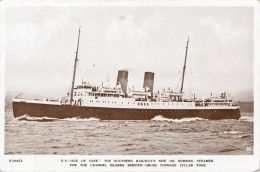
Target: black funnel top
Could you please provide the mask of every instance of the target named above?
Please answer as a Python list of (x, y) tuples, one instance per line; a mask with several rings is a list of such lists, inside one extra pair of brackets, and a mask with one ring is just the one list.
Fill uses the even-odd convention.
[(128, 71), (126, 70), (119, 70), (118, 73), (116, 85), (118, 85), (118, 83), (120, 83), (122, 88), (122, 90), (125, 94), (127, 89), (128, 75)]
[(145, 72), (144, 75), (144, 79), (143, 88), (148, 87), (149, 87), (151, 93), (153, 93), (154, 78), (154, 73), (152, 72)]

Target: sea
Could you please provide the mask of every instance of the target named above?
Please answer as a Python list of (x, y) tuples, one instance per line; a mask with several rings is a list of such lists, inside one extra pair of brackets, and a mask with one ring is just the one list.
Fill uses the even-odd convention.
[(155, 116), (152, 120), (136, 121), (104, 121), (94, 118), (85, 119), (73, 118), (61, 119), (41, 117), (43, 118), (30, 117), (25, 115), (15, 119), (12, 112), (5, 112), (5, 154), (10, 155), (70, 155), (252, 155), (253, 153), (254, 131), (253, 133), (254, 119), (253, 113), (241, 113), (241, 118), (238, 120), (231, 119), (219, 120), (210, 120), (199, 118), (169, 119), (161, 116)]

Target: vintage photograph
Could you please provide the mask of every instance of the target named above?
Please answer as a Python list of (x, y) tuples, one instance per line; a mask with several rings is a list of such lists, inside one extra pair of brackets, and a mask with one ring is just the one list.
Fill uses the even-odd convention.
[(254, 155), (254, 8), (249, 6), (240, 7), (224, 6), (193, 6), (115, 6), (11, 6), (5, 8), (5, 108), (4, 155), (11, 155)]

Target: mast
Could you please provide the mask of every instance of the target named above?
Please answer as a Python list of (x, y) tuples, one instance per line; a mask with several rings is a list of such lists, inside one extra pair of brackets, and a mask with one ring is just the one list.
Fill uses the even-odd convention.
[(74, 65), (73, 77), (71, 90), (70, 99), (70, 105), (72, 105), (73, 97), (74, 85), (76, 72), (76, 68), (78, 59), (78, 50), (79, 46), (80, 32), (80, 26), (79, 28), (79, 32), (78, 39), (77, 48), (75, 60)]
[(185, 75), (186, 64), (187, 54), (189, 41), (189, 37), (188, 37), (186, 49), (185, 58), (183, 70), (182, 82), (180, 92), (181, 94), (183, 90), (184, 79)]

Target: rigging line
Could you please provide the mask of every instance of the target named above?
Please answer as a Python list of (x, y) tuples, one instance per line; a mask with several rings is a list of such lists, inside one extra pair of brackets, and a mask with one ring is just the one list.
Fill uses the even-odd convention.
[[(48, 65), (49, 67), (49, 65), (53, 60), (57, 59), (57, 55), (55, 59), (55, 56), (53, 59), (53, 57), (49, 59), (45, 66), (38, 71), (40, 72), (35, 73), (35, 74), (32, 78), (31, 80), (35, 80), (35, 79), (40, 77), (38, 77), (44, 70), (44, 68), (45, 70)], [(32, 71), (29, 73), (34, 73)], [(21, 92), (24, 90), (20, 91)]]
[[(49, 78), (53, 74), (54, 75), (58, 73), (58, 71), (62, 71), (62, 70), (59, 70), (63, 68), (63, 70), (66, 69), (67, 66), (68, 66), (68, 64), (70, 64), (72, 62), (69, 60), (69, 61), (67, 61), (67, 63), (65, 64), (64, 62), (63, 65), (55, 71), (53, 73), (51, 73), (46, 77), (44, 79), (46, 78)], [(65, 67), (66, 66), (66, 67)]]
[[(31, 78), (34, 78), (30, 80), (35, 80), (37, 76), (38, 77), (50, 63), (54, 58), (52, 58), (50, 59), (49, 60), (44, 67), (40, 69), (38, 73), (37, 73)], [(16, 97), (24, 90), (22, 89), (18, 94)], [(32, 73), (31, 71), (30, 73)]]
[[(33, 76), (31, 80), (35, 81), (36, 77), (38, 77), (38, 80), (42, 79), (41, 78), (37, 76), (45, 70), (44, 69), (49, 65), (49, 63), (53, 60), (50, 59), (46, 65), (40, 70), (41, 71), (34, 75)], [(28, 88), (25, 87), (22, 89), (21, 90), (18, 94), (16, 97), (16, 98), (21, 96), (22, 95), (18, 95), (20, 94), (24, 92), (24, 91), (28, 89)]]
[[(63, 66), (67, 66), (70, 62), (69, 60), (66, 64), (64, 62), (64, 65), (63, 65), (54, 72), (52, 72), (52, 73), (48, 75), (44, 78), (41, 80), (45, 80), (45, 79), (50, 77), (52, 74), (53, 76), (58, 73), (58, 71), (63, 71), (60, 69), (64, 68), (62, 69), (67, 69)], [(39, 83), (37, 82), (30, 87), (26, 88), (22, 90), (19, 96), (16, 96), (16, 98), (18, 98), (24, 94), (26, 90), (30, 89), (36, 85), (37, 84)]]
[[(90, 73), (91, 73), (86, 66), (86, 65), (83, 64), (83, 68), (85, 69), (87, 69), (82, 71), (83, 75), (87, 82), (88, 79), (88, 83), (91, 79), (89, 75), (87, 74)], [(81, 65), (82, 67), (82, 62)]]
[[(174, 87), (173, 85), (175, 85), (174, 82), (175, 84), (176, 80), (178, 81), (177, 82), (179, 81), (177, 79), (179, 79), (178, 77), (181, 71), (178, 71), (177, 74), (174, 75), (174, 77), (169, 77), (174, 79), (169, 79), (168, 83), (167, 81), (167, 86), (168, 84), (171, 88), (171, 86)], [(177, 87), (178, 85), (179, 84), (176, 85)], [(177, 89), (177, 88), (176, 87), (176, 89)]]
[(166, 79), (166, 81), (164, 81), (164, 82), (166, 86), (169, 85), (167, 86), (171, 85), (172, 81), (171, 77), (172, 78), (171, 72), (166, 72), (166, 74), (164, 74), (165, 79), (166, 78), (170, 78), (171, 79)]
[(79, 59), (77, 64), (79, 69), (79, 73), (81, 77), (81, 79), (84, 79), (85, 77), (84, 72), (82, 72), (81, 66), (79, 62)]
[(177, 74), (174, 75), (174, 77), (169, 77), (174, 79), (170, 79), (168, 83), (168, 85), (170, 85), (174, 84), (175, 81), (179, 75), (181, 71), (178, 71)]
[[(37, 73), (41, 73), (43, 69), (45, 69), (48, 64), (49, 64), (52, 59), (53, 61), (53, 58), (50, 58), (46, 64), (43, 68), (41, 68), (40, 72), (36, 73), (35, 74), (33, 78), (34, 78), (39, 74)], [(25, 61), (22, 66), (26, 66), (27, 62), (28, 61)], [(32, 71), (33, 73), (32, 68), (29, 69), (32, 69), (27, 71), (30, 73), (32, 73)]]
[(193, 79), (191, 69), (191, 64), (189, 67), (189, 70), (187, 70), (187, 74), (188, 82), (190, 89), (190, 95), (192, 91), (193, 86), (192, 88), (193, 82), (192, 77)]
[(80, 63), (83, 62), (79, 60), (79, 59), (78, 57), (78, 61), (77, 65), (79, 66), (77, 66), (79, 69), (81, 76), (81, 77), (85, 77), (85, 74), (83, 70), (82, 71), (82, 67), (84, 69), (85, 68), (84, 63)]
[(79, 60), (78, 58), (77, 68), (78, 66), (80, 78), (83, 78), (80, 66), (79, 61)]
[[(180, 83), (182, 76), (180, 74), (179, 77), (178, 81), (176, 85), (175, 92), (178, 92), (179, 83)], [(180, 72), (179, 71), (179, 73), (180, 73)]]
[[(186, 78), (187, 78), (187, 84), (186, 83), (187, 86), (186, 89), (185, 89), (187, 92), (186, 92), (186, 97), (188, 95), (190, 96), (191, 93), (190, 76), (188, 71), (186, 72), (186, 75), (187, 77)], [(188, 91), (189, 90), (189, 91)]]
[[(190, 80), (190, 84), (193, 85), (194, 84), (193, 79), (193, 71), (192, 66), (193, 65), (189, 65), (189, 70)], [(192, 55), (190, 55), (190, 60), (191, 58), (190, 63), (191, 64), (192, 64), (192, 58), (193, 60)], [(194, 87), (190, 88), (193, 89), (193, 88)]]
[(90, 67), (87, 67), (87, 65), (85, 65), (86, 67), (85, 66), (86, 72), (83, 74), (85, 74), (89, 82), (93, 82), (95, 78), (92, 77), (95, 76), (95, 75), (98, 70), (98, 69), (95, 68), (97, 67), (93, 67), (92, 63)]

